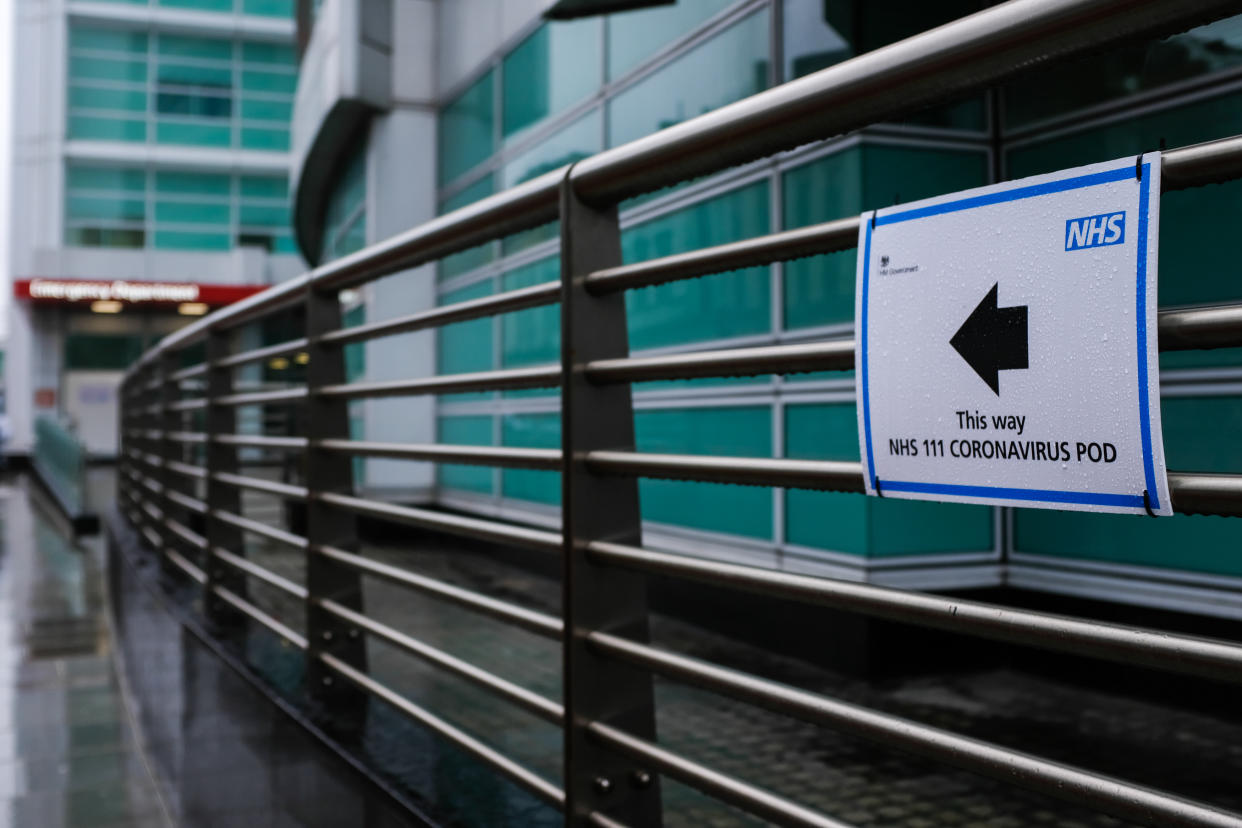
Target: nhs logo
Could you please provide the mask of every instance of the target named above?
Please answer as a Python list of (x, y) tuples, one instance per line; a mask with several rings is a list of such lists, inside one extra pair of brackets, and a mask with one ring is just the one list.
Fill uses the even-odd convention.
[(1065, 251), (1091, 248), (1110, 245), (1123, 244), (1125, 235), (1125, 211), (1071, 219), (1066, 221), (1065, 244)]

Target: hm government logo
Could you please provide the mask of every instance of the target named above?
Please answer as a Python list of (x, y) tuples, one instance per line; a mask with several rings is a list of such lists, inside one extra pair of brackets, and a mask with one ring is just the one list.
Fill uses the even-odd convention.
[(879, 259), (879, 267), (877, 273), (880, 276), (889, 276), (917, 272), (921, 268), (917, 264), (905, 266), (891, 266), (891, 257), (888, 255), (881, 255)]

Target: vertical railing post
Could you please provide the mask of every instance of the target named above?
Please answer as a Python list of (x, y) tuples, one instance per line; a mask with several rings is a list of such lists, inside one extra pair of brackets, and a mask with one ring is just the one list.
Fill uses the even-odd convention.
[(160, 407), (161, 448), (159, 454), (161, 465), (155, 472), (155, 476), (161, 487), (161, 507), (164, 523), (159, 529), (164, 548), (159, 557), (162, 570), (168, 576), (173, 570), (165, 550), (177, 547), (179, 541), (168, 527), (168, 522), (175, 515), (179, 517), (183, 510), (175, 505), (167, 493), (177, 487), (173, 473), (168, 470), (167, 464), (178, 456), (178, 444), (171, 439), (170, 434), (180, 429), (183, 414), (170, 407), (178, 398), (178, 384), (171, 376), (177, 369), (177, 356), (173, 353), (160, 353), (155, 368), (161, 382), (157, 391)]
[(213, 328), (208, 331), (205, 347), (206, 372), (204, 432), (206, 436), (205, 449), (205, 499), (207, 511), (204, 517), (204, 533), (207, 543), (202, 562), (206, 578), (204, 589), (204, 613), (208, 621), (218, 632), (226, 634), (245, 628), (245, 617), (216, 594), (216, 587), (223, 587), (240, 596), (246, 596), (245, 576), (220, 562), (215, 555), (215, 549), (224, 549), (239, 555), (244, 554), (244, 543), (241, 530), (218, 518), (219, 512), (241, 515), (241, 497), (237, 487), (219, 481), (216, 476), (221, 473), (238, 473), (238, 449), (217, 439), (221, 434), (233, 434), (236, 430), (237, 413), (235, 405), (219, 405), (218, 400), (233, 391), (233, 368), (219, 364), (230, 353), (228, 332)]
[(118, 511), (128, 519), (129, 511), (129, 482), (128, 473), (131, 462), (129, 455), (130, 441), (129, 431), (133, 426), (131, 421), (132, 411), (131, 393), (132, 389), (132, 376), (127, 376), (118, 387), (117, 394), (118, 403), (117, 460), (116, 493)]
[[(158, 399), (157, 392), (150, 388), (150, 382), (154, 373), (154, 366), (148, 362), (144, 364), (137, 376), (138, 424), (141, 435), (138, 445), (145, 456), (143, 461), (136, 464), (135, 468), (139, 475), (149, 477), (152, 470), (145, 457), (158, 452), (158, 442), (150, 436), (150, 432), (159, 427), (159, 415), (152, 410)], [(145, 530), (149, 528), (158, 531), (159, 528), (146, 508), (139, 507), (140, 520), (139, 531), (143, 543), (150, 543)], [(135, 481), (135, 489), (144, 505), (157, 505), (155, 495), (146, 487)], [(154, 552), (158, 554), (160, 550), (155, 548)]]
[(306, 327), (308, 340), (306, 430), (308, 440), (304, 476), (309, 495), (307, 505), (307, 587), (308, 689), (324, 711), (331, 711), (330, 721), (340, 737), (347, 738), (358, 735), (366, 703), (366, 693), (338, 678), (319, 658), (319, 653), (328, 653), (361, 671), (366, 672), (365, 642), (359, 631), (320, 606), (325, 598), (360, 612), (363, 607), (361, 574), (315, 551), (327, 546), (357, 551), (357, 517), (350, 511), (319, 501), (316, 496), (325, 493), (353, 494), (352, 458), (342, 453), (319, 450), (318, 440), (350, 437), (348, 403), (344, 398), (318, 396), (317, 388), (346, 382), (343, 348), (322, 342), (322, 334), (343, 327), (341, 306), (337, 290), (320, 291), (311, 286), (306, 293)]
[(593, 297), (584, 286), (584, 277), (593, 271), (622, 264), (617, 207), (596, 208), (580, 202), (573, 190), (570, 171), (561, 187), (562, 340), (563, 562), (565, 757), (566, 825), (587, 826), (591, 811), (601, 811), (629, 825), (657, 826), (662, 823), (659, 780), (651, 773), (591, 741), (585, 726), (601, 720), (647, 740), (656, 738), (652, 680), (650, 674), (596, 654), (585, 640), (590, 632), (603, 630), (644, 642), (649, 638), (645, 577), (597, 565), (584, 550), (592, 540), (641, 544), (641, 523), (637, 482), (630, 478), (593, 476), (585, 465), (585, 452), (603, 449), (634, 451), (635, 437), (631, 391), (628, 385), (593, 386), (582, 369), (588, 361), (628, 356), (628, 333), (624, 293)]

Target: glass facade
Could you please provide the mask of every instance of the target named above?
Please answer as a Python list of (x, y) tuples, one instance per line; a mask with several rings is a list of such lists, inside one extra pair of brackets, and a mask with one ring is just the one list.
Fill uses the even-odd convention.
[[(798, 227), (983, 184), (1242, 132), (1242, 98), (1231, 82), (1242, 74), (1242, 18), (1221, 21), (1160, 41), (1126, 46), (995, 89), (621, 205), (623, 258), (633, 262)], [(438, 203), (445, 213), (604, 149), (635, 139), (990, 5), (980, 0), (918, 5), (904, 0), (680, 0), (674, 5), (537, 27), (504, 53), (493, 54), (443, 105), (439, 118)], [(643, 517), (667, 537), (709, 534), (787, 568), (917, 566), (921, 562), (1047, 559), (1242, 574), (1224, 550), (1238, 547), (1240, 531), (1208, 518), (1177, 517), (1156, 526), (1131, 518), (861, 498), (854, 495), (642, 480)], [(826, 374), (654, 383), (634, 387), (639, 451), (792, 458), (858, 460), (857, 425), (851, 374)], [(632, 291), (627, 296), (631, 350), (637, 353), (823, 339), (852, 334), (856, 253), (845, 251)], [(1242, 422), (1242, 352), (1222, 351), (1164, 355), (1165, 437), (1171, 468), (1242, 472), (1242, 444), (1207, 444), (1203, 432), (1234, 434)], [(1242, 299), (1226, 247), (1203, 239), (1229, 237), (1226, 224), (1242, 197), (1242, 185), (1228, 184), (1165, 195), (1160, 304), (1168, 306)], [(560, 312), (552, 306), (450, 325), (437, 333), (437, 369), (443, 375), (557, 362)], [(555, 390), (446, 395), (438, 400), (437, 439), (456, 444), (556, 447), (561, 436)], [(559, 278), (556, 223), (449, 256), (438, 264), (438, 302), (446, 305)], [(560, 503), (560, 480), (556, 473), (447, 465), (438, 468), (439, 495), (447, 505), (507, 507), (547, 514)], [(1194, 546), (1181, 564), (1168, 550)]]
[(74, 23), (69, 30), (68, 96), (66, 133), (68, 138), (284, 151), (289, 147), (289, 122), (297, 76), (296, 55), (292, 45), (97, 27)]
[(129, 5), (160, 7), (166, 9), (178, 9), (192, 11), (239, 13), (259, 16), (291, 18), (295, 11), (295, 0), (104, 0), (105, 2)]
[(297, 253), (290, 225), (286, 179), (282, 177), (239, 175), (77, 164), (70, 164), (65, 171), (65, 241), (66, 245), (220, 251), (243, 245), (259, 246), (276, 253)]

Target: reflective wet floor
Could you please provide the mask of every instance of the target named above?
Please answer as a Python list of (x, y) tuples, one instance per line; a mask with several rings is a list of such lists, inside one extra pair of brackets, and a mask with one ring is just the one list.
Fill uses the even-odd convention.
[[(73, 542), (58, 526), (50, 506), (22, 475), (0, 476), (0, 803), (0, 825), (24, 828), (154, 828), (170, 825), (141, 751), (118, 684), (107, 617), (102, 542), (99, 537)], [(92, 493), (107, 503), (111, 472), (94, 475)]]

